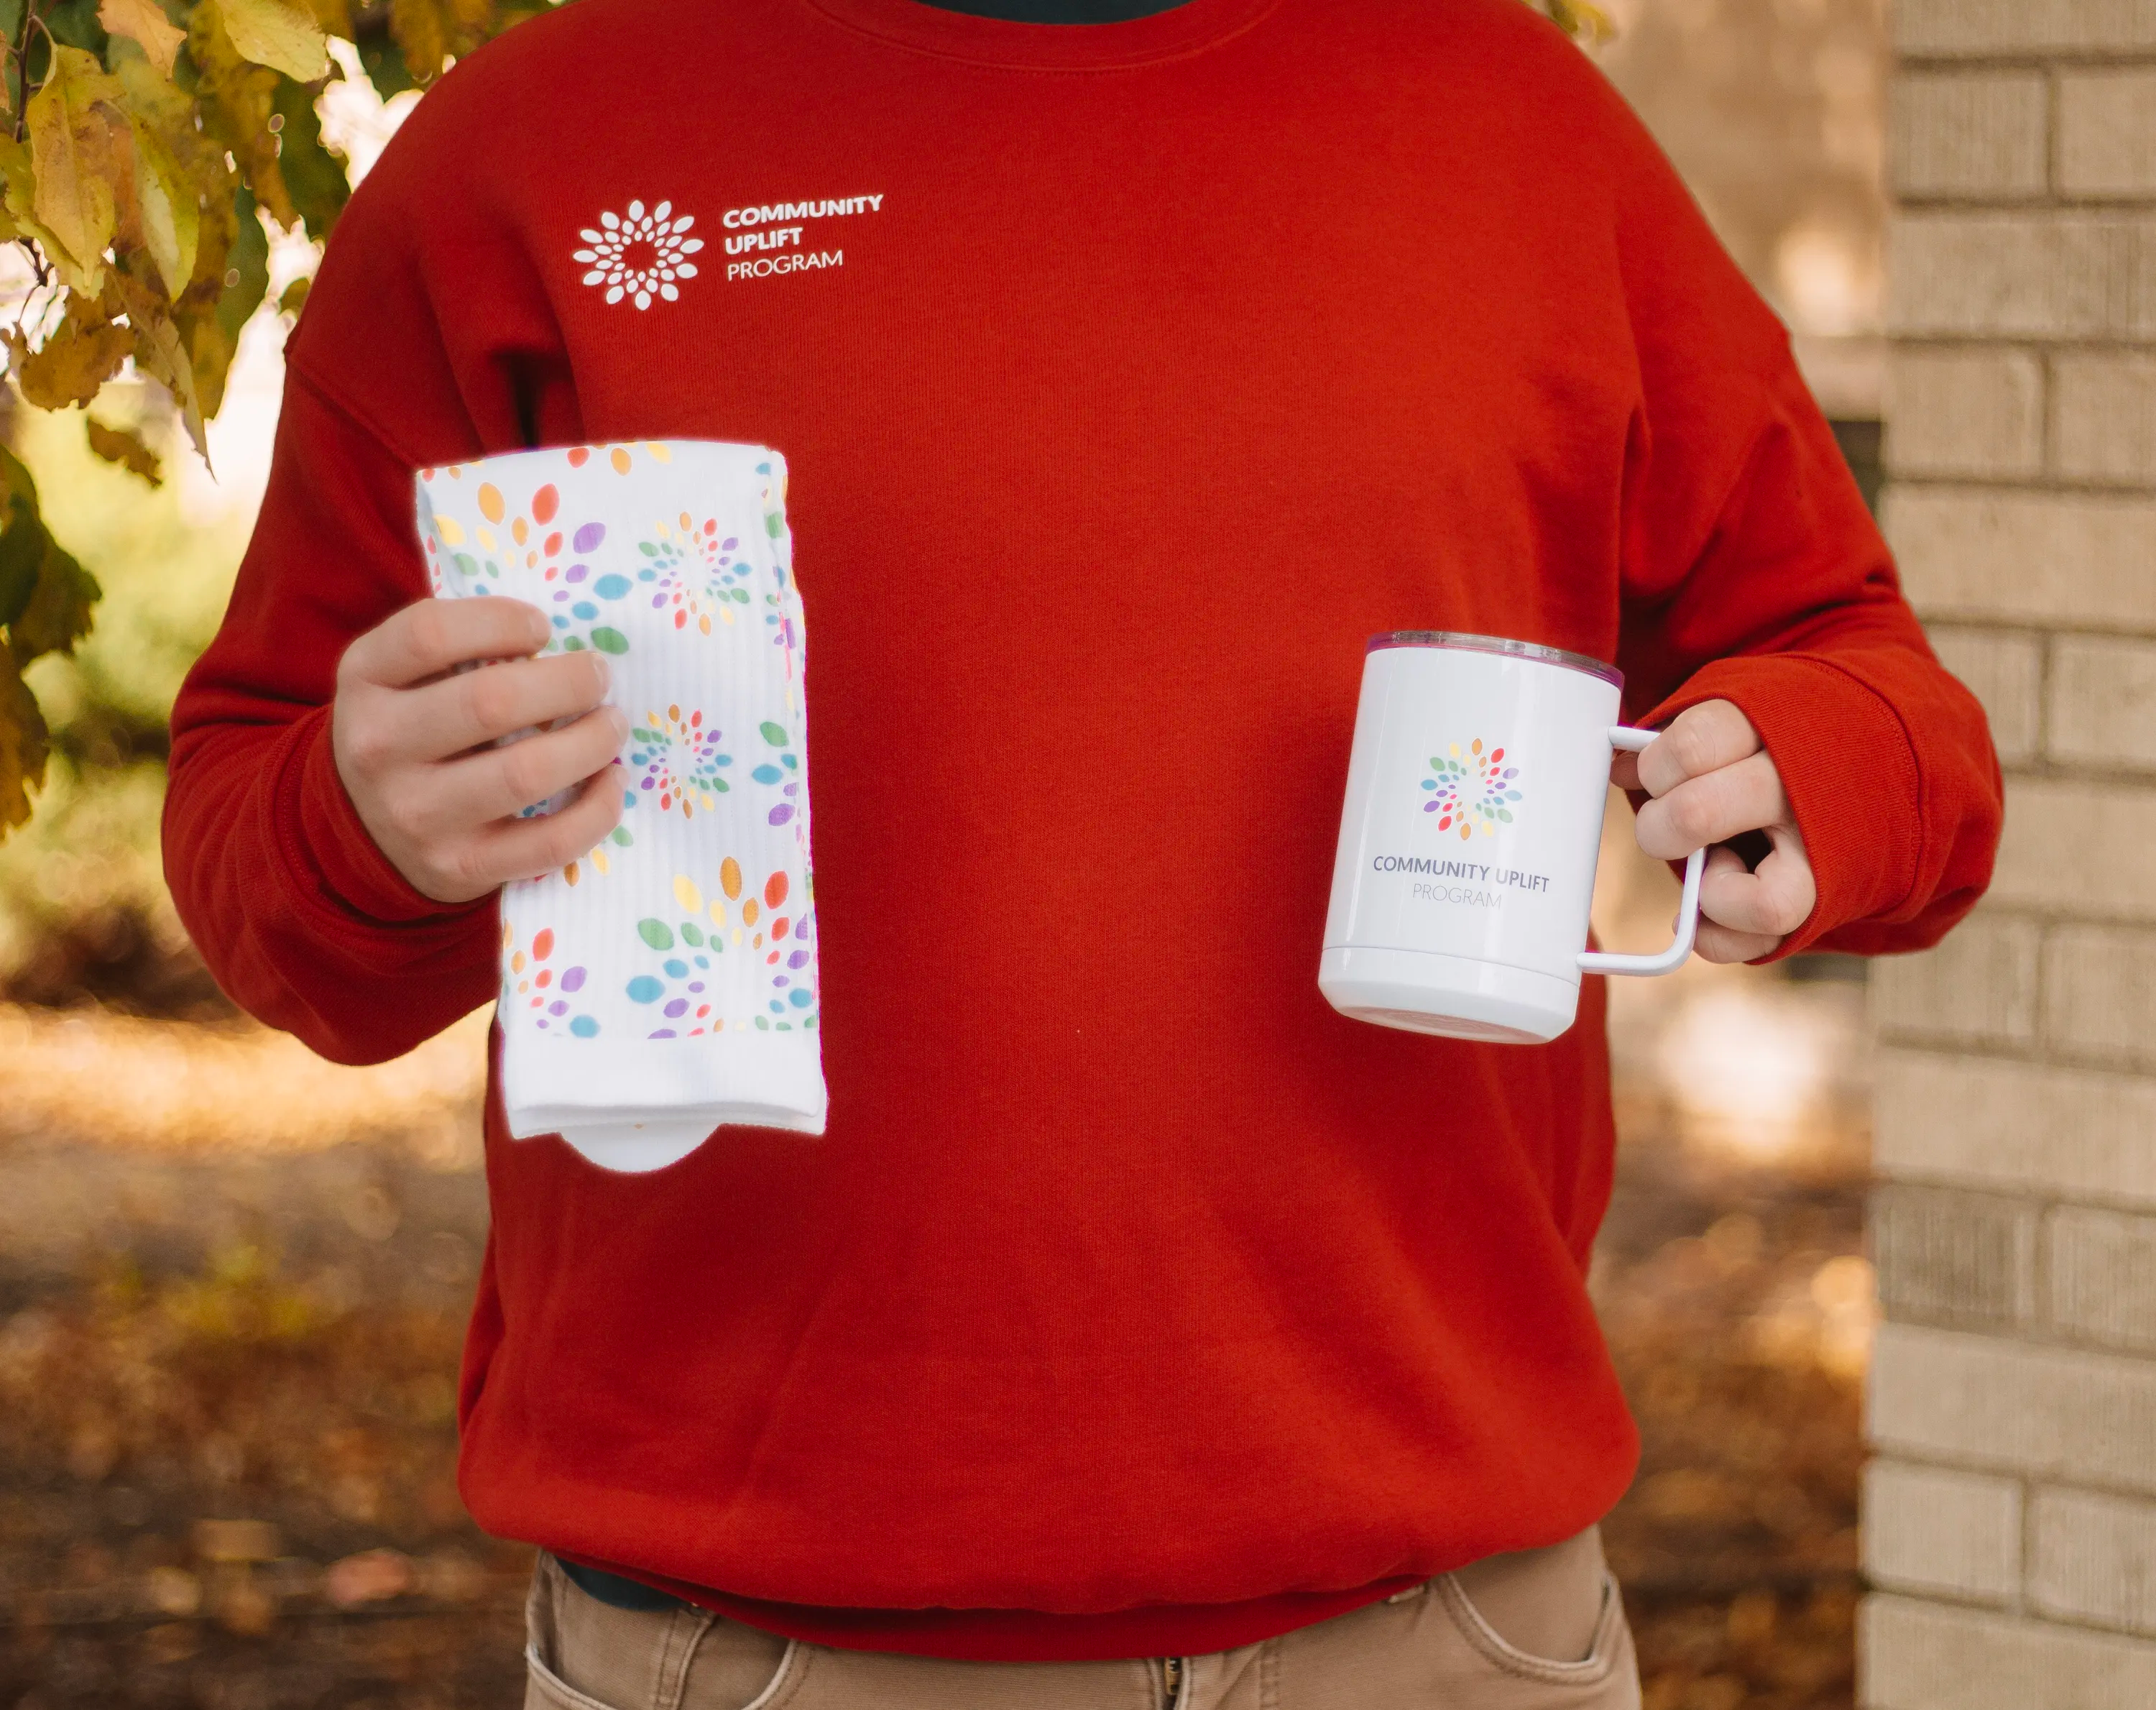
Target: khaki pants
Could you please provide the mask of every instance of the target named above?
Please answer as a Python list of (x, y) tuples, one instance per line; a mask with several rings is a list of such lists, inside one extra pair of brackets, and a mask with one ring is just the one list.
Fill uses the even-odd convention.
[(1566, 1543), (1481, 1562), (1364, 1609), (1235, 1651), (1183, 1658), (1036, 1664), (966, 1662), (838, 1649), (788, 1641), (703, 1610), (634, 1612), (606, 1605), (577, 1589), (551, 1557), (542, 1555), (530, 1596), (527, 1710), (1638, 1710), (1640, 1697), (1631, 1638), (1594, 1530)]

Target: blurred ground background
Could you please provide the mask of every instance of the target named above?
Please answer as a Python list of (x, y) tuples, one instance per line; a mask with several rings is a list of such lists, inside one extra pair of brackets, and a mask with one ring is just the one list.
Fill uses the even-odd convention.
[[(476, 1137), (485, 1016), (378, 1070), (338, 1069), (234, 1014), (192, 955), (157, 877), (155, 835), (170, 695), (219, 615), (262, 481), (280, 375), (274, 316), (251, 328), (213, 445), (220, 480), (173, 448), (158, 492), (84, 453), (78, 423), (16, 411), (4, 429), (37, 474), (54, 531), (106, 584), (97, 632), (76, 658), (34, 668), (59, 736), (53, 778), (32, 827), (0, 848), (0, 1707), (502, 1707), (521, 1702), (519, 1605), (528, 1555), (476, 1533), (454, 1491), (455, 1361), (487, 1223)], [(1691, 968), (1670, 980), (1613, 983), (1620, 1168), (1592, 1284), (1646, 1441), (1640, 1476), (1608, 1530), (1640, 1641), (1648, 1710), (1840, 1710), (1851, 1704), (1860, 1393), (1874, 1313), (1860, 1225), (1868, 1148), (1861, 969), (1824, 958), (1775, 970)], [(1733, 251), (1790, 324), (1808, 374), (1866, 475), (1878, 450), (1882, 0), (1614, 0), (1617, 37), (1599, 55), (1671, 150)], [(1644, 946), (1668, 920), (1675, 886), (1630, 850), (1622, 804), (1613, 814), (1596, 912), (1606, 941)], [(394, 122), (357, 88), (331, 90), (326, 126), (362, 170)], [(271, 295), (307, 258), (280, 249)]]

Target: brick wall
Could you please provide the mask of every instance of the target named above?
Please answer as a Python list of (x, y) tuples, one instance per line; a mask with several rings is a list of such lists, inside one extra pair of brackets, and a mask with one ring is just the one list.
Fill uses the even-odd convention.
[(1870, 1710), (2148, 1710), (2156, 1705), (2156, 0), (1895, 0), (1887, 528), (1943, 658), (1984, 701), (2009, 776), (2009, 824), (1993, 895), (1938, 952), (1877, 967), (1874, 1010), (1881, 1042), (1872, 1237), (1885, 1313), (1871, 1389), (1865, 1561), (1876, 1589), (1865, 1610), (1860, 1698)]

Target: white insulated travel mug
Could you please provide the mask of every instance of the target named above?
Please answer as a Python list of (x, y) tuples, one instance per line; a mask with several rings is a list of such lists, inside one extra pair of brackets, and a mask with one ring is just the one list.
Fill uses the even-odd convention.
[(1440, 632), (1399, 632), (1373, 638), (1367, 651), (1318, 980), (1322, 994), (1341, 1013), (1381, 1025), (1486, 1042), (1545, 1043), (1573, 1024), (1583, 972), (1653, 975), (1672, 972), (1689, 958), (1696, 932), (1703, 849), (1688, 857), (1676, 938), (1663, 953), (1638, 956), (1588, 952), (1585, 947), (1611, 752), (1644, 749), (1658, 733), (1619, 724), (1621, 673), (1584, 655), (1518, 640)]

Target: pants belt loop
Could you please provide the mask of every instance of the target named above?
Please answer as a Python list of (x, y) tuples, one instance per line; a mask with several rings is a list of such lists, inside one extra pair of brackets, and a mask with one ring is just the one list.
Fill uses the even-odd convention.
[(692, 1661), (703, 1637), (716, 1618), (713, 1611), (684, 1607), (670, 1615), (658, 1661), (652, 1702), (654, 1710), (680, 1710)]

